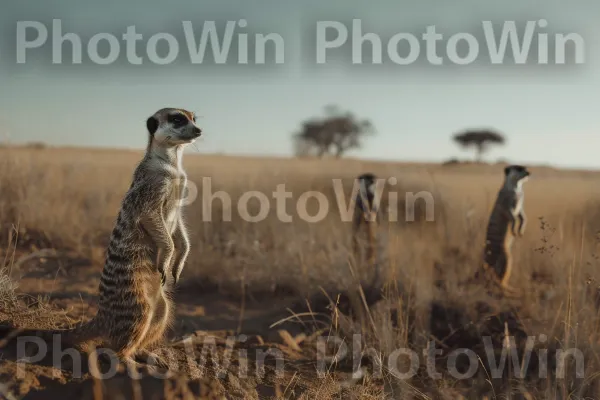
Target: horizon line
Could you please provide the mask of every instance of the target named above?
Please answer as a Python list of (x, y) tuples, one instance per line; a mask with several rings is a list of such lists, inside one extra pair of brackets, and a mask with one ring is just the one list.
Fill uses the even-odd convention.
[[(382, 164), (416, 164), (438, 166), (442, 166), (446, 163), (453, 160), (459, 161), (454, 166), (480, 165), (489, 166), (500, 165), (523, 164), (535, 168), (542, 168), (558, 170), (565, 170), (573, 172), (600, 172), (600, 167), (559, 165), (550, 163), (535, 163), (519, 161), (511, 161), (507, 159), (501, 158), (494, 161), (482, 161), (478, 162), (469, 158), (460, 159), (456, 157), (450, 157), (446, 160), (404, 159), (370, 158), (351, 156), (344, 156), (337, 158), (334, 156), (326, 156), (321, 159), (315, 156), (299, 157), (292, 154), (254, 153), (234, 152), (218, 151), (208, 152), (197, 149), (189, 149), (186, 156), (197, 155), (238, 158), (267, 159), (296, 160), (309, 160), (313, 161), (324, 160), (330, 160), (349, 161)], [(13, 143), (0, 141), (0, 150), (10, 148), (16, 148), (26, 150), (78, 150), (132, 152), (145, 152), (145, 147), (114, 146), (92, 145), (88, 146), (74, 145), (53, 145), (40, 141), (35, 141), (24, 143)], [(451, 167), (454, 165), (447, 165)]]

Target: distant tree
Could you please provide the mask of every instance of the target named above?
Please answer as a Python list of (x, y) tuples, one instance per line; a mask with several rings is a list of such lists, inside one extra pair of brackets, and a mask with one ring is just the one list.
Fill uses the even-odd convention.
[(460, 146), (464, 148), (475, 148), (476, 154), (476, 161), (481, 162), (483, 155), (489, 148), (489, 146), (494, 144), (503, 145), (506, 141), (503, 135), (493, 130), (467, 130), (462, 132), (458, 133), (453, 136), (453, 140)]
[(362, 141), (364, 137), (374, 133), (374, 128), (370, 121), (358, 119), (352, 112), (341, 112), (336, 106), (328, 106), (325, 108), (326, 114), (324, 118), (313, 118), (303, 122), (300, 131), (293, 136), (294, 144), (294, 149), (297, 156), (315, 155), (319, 157), (330, 154), (340, 157), (348, 151), (354, 149), (362, 147)]

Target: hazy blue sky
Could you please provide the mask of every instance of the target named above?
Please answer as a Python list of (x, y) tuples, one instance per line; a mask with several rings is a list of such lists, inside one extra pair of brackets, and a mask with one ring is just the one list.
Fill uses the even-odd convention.
[[(370, 158), (437, 161), (455, 157), (472, 157), (449, 140), (452, 132), (471, 127), (494, 127), (508, 135), (507, 146), (490, 151), (489, 159), (506, 158), (514, 162), (551, 164), (574, 167), (600, 167), (600, 85), (599, 26), (600, 4), (596, 1), (565, 2), (483, 1), (268, 1), (111, 1), (22, 0), (3, 3), (0, 19), (0, 135), (16, 142), (44, 141), (52, 144), (143, 148), (146, 141), (144, 120), (157, 109), (167, 106), (188, 108), (197, 112), (206, 135), (197, 145), (204, 152), (289, 155), (291, 151), (290, 136), (304, 119), (321, 113), (323, 106), (334, 103), (372, 121), (378, 131), (355, 156)], [(384, 45), (394, 33), (407, 32), (420, 36), (432, 24), (444, 37), (443, 44), (455, 33), (470, 32), (480, 41), (479, 57), (472, 65), (456, 66), (449, 61), (441, 44), (437, 53), (445, 58), (445, 66), (427, 65), (423, 41), (420, 61), (410, 65), (351, 65), (350, 46), (330, 51), (326, 65), (316, 65), (316, 21), (336, 20), (346, 24), (351, 33), (351, 19), (362, 19), (363, 31), (379, 33)], [(490, 65), (481, 21), (490, 20), (500, 30), (504, 21), (515, 20), (522, 35), (527, 20), (547, 19), (548, 27), (535, 33), (578, 33), (585, 41), (585, 65), (573, 65), (573, 54), (566, 52), (571, 65)], [(285, 62), (281, 65), (272, 64), (273, 56), (267, 49), (268, 65), (236, 65), (234, 59), (226, 65), (191, 64), (181, 21), (191, 21), (198, 39), (205, 21), (216, 21), (218, 25), (245, 18), (248, 26), (235, 32), (280, 34), (285, 42)], [(94, 65), (87, 57), (85, 46), (94, 33), (110, 33), (119, 38), (132, 24), (143, 37), (136, 50), (144, 59), (144, 65), (128, 65), (123, 41), (118, 61), (111, 65)], [(17, 21), (41, 21), (48, 29), (48, 40), (42, 47), (28, 50), (26, 64), (16, 63)], [(52, 65), (52, 18), (61, 19), (63, 33), (78, 33), (84, 44), (82, 65), (68, 65), (71, 59), (70, 43), (64, 43), (63, 65)], [(149, 36), (163, 32), (175, 35), (180, 44), (178, 61), (169, 65), (152, 65), (144, 50)], [(364, 61), (370, 61), (369, 44), (364, 44)], [(512, 60), (510, 49), (505, 59)]]

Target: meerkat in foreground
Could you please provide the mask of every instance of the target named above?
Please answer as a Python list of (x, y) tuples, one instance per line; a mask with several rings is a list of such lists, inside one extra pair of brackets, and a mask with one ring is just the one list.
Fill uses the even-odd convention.
[[(148, 354), (147, 350), (160, 343), (172, 319), (172, 305), (169, 288), (177, 283), (189, 252), (190, 247), (181, 212), (183, 193), (187, 178), (182, 166), (183, 148), (201, 135), (201, 130), (196, 124), (194, 114), (185, 110), (173, 108), (163, 108), (147, 119), (148, 143), (145, 155), (135, 170), (130, 188), (124, 198), (110, 238), (99, 286), (99, 309), (97, 315), (81, 327), (59, 331), (44, 331), (40, 336), (50, 336), (60, 334), (63, 343), (82, 349), (90, 343), (101, 343), (108, 346), (124, 361), (134, 362), (134, 356)], [(19, 335), (31, 335), (31, 331), (22, 331)]]
[(511, 275), (512, 265), (511, 247), (515, 237), (521, 237), (524, 233), (527, 220), (523, 209), (524, 197), (523, 184), (529, 179), (530, 173), (525, 167), (518, 165), (509, 165), (504, 170), (505, 178), (504, 183), (499, 192), (488, 223), (486, 235), (486, 243), (484, 253), (484, 268), (493, 273), (494, 277), (504, 290), (513, 290), (507, 285)]
[(376, 240), (375, 231), (377, 223), (378, 206), (378, 202), (375, 202), (377, 179), (375, 175), (371, 173), (366, 173), (357, 177), (359, 188), (355, 203), (352, 228), (352, 245), (354, 254), (357, 259), (360, 259), (359, 244), (359, 235), (361, 231), (361, 226), (365, 226), (368, 240), (367, 247), (367, 260), (372, 265), (375, 261), (375, 254)]

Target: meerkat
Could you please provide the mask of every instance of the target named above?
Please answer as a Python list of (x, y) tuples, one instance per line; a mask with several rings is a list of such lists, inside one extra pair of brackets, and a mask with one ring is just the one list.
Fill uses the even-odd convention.
[(372, 282), (368, 284), (359, 279), (356, 283), (356, 290), (349, 290), (347, 294), (350, 308), (355, 318), (363, 322), (367, 322), (363, 300), (369, 302), (381, 295), (381, 275), (380, 266), (376, 259), (377, 254), (376, 249), (377, 245), (376, 230), (378, 224), (379, 204), (378, 179), (373, 173), (364, 173), (355, 178), (355, 183), (358, 182), (358, 192), (354, 200), (354, 205), (352, 227), (352, 249), (355, 262), (363, 263), (360, 241), (361, 234), (366, 233), (367, 238), (366, 249), (366, 260), (369, 266), (374, 268), (374, 273)]
[(359, 235), (361, 231), (361, 226), (365, 226), (368, 240), (367, 247), (367, 260), (372, 265), (375, 261), (375, 252), (376, 242), (375, 231), (377, 223), (378, 207), (378, 202), (375, 202), (376, 186), (377, 179), (375, 175), (371, 173), (364, 173), (356, 178), (359, 184), (359, 189), (355, 201), (352, 228), (352, 242), (353, 252), (358, 260), (360, 255), (359, 248)]
[[(145, 155), (135, 170), (130, 187), (123, 199), (109, 242), (99, 285), (99, 308), (97, 314), (88, 322), (72, 330), (44, 331), (36, 335), (45, 337), (60, 333), (62, 343), (82, 350), (90, 343), (103, 343), (113, 350), (121, 360), (135, 363), (134, 356), (148, 354), (147, 350), (160, 343), (172, 321), (173, 309), (170, 291), (177, 283), (189, 253), (190, 246), (181, 211), (183, 193), (187, 180), (182, 161), (184, 147), (192, 142), (201, 135), (201, 129), (197, 126), (193, 113), (182, 109), (163, 108), (147, 119), (148, 141)], [(18, 335), (32, 335), (31, 330), (21, 331)]]
[(487, 228), (484, 255), (484, 268), (493, 273), (494, 277), (503, 289), (508, 291), (512, 290), (508, 284), (512, 270), (512, 261), (511, 248), (514, 238), (523, 236), (527, 221), (524, 210), (524, 197), (523, 184), (529, 179), (530, 173), (524, 166), (516, 165), (509, 165), (504, 170), (505, 178), (491, 213)]

